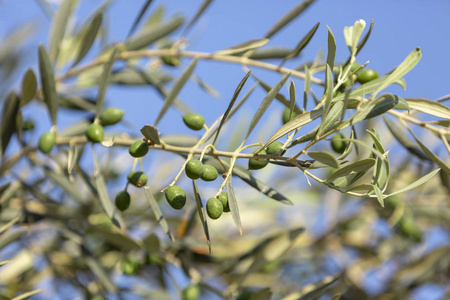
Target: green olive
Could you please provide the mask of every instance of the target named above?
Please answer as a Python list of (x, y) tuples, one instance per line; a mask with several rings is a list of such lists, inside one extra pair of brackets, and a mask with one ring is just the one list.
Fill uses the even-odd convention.
[(33, 130), (35, 127), (35, 125), (33, 121), (31, 120), (24, 120), (21, 125), (22, 130), (24, 131)]
[(127, 259), (122, 262), (122, 269), (125, 275), (131, 275), (136, 274), (139, 268), (139, 262), (133, 259)]
[[(251, 158), (253, 159), (249, 159), (249, 163), (248, 168), (251, 170), (256, 170), (264, 168), (268, 163), (267, 159), (257, 159)], [(263, 155), (267, 154), (265, 150), (263, 149), (257, 154), (259, 155)]]
[(205, 170), (205, 167), (202, 162), (201, 162), (197, 159), (190, 159), (187, 163), (185, 167), (185, 172), (188, 178), (189, 177), (191, 179), (196, 179), (200, 178), (203, 174)]
[(350, 69), (350, 73), (351, 71), (352, 73), (356, 71), (357, 69), (361, 67), (361, 64), (355, 61), (352, 65)]
[(230, 210), (228, 200), (228, 194), (225, 192), (221, 192), (218, 197), (218, 199), (222, 202), (223, 208), (223, 212), (230, 212)]
[(101, 124), (104, 126), (113, 125), (119, 122), (122, 118), (124, 114), (123, 110), (113, 107), (108, 107), (101, 112), (99, 116)]
[(217, 219), (222, 215), (223, 211), (223, 205), (222, 201), (216, 198), (209, 198), (206, 204), (206, 209), (208, 216), (212, 219)]
[(176, 57), (172, 56), (162, 56), (161, 59), (163, 62), (165, 64), (169, 66), (178, 66), (180, 64), (180, 60)]
[(133, 171), (128, 174), (127, 178), (130, 183), (137, 187), (141, 187), (145, 185), (147, 183), (148, 179), (147, 175), (144, 173), (140, 171)]
[(420, 229), (413, 218), (411, 217), (403, 217), (399, 222), (399, 226), (400, 230), (403, 234), (411, 239), (416, 242), (421, 242), (422, 240), (422, 235), (423, 235)]
[(116, 195), (115, 200), (115, 204), (118, 210), (119, 209), (120, 211), (124, 211), (129, 208), (130, 202), (130, 196), (128, 192), (126, 191), (121, 191)]
[(173, 208), (178, 210), (183, 208), (186, 202), (186, 197), (185, 193), (181, 187), (177, 186), (171, 186), (166, 189), (165, 194), (166, 199), (170, 205)]
[(218, 172), (216, 168), (214, 166), (206, 164), (205, 166), (204, 164), (204, 171), (202, 175), (201, 174), (201, 179), (205, 181), (212, 181), (216, 180), (218, 176)]
[(93, 123), (86, 128), (85, 134), (88, 140), (94, 143), (99, 143), (103, 141), (104, 133), (103, 127), (99, 124)]
[(137, 140), (139, 141), (135, 141), (129, 148), (129, 154), (133, 157), (137, 158), (138, 157), (142, 157), (146, 155), (149, 149), (148, 145), (145, 141), (141, 140)]
[(332, 138), (331, 146), (336, 153), (340, 153), (340, 154), (344, 153), (344, 152), (348, 145), (348, 141), (342, 141), (339, 139), (347, 139), (347, 138), (343, 133), (337, 132)]
[[(270, 155), (276, 154), (276, 153), (282, 149), (283, 145), (283, 143), (279, 142), (272, 142), (266, 149), (266, 153)], [(279, 155), (283, 155), (285, 151), (284, 151)]]
[(38, 147), (41, 152), (46, 154), (49, 153), (52, 149), (56, 142), (56, 134), (53, 132), (47, 132), (43, 134), (42, 134), (39, 140), (39, 142)]
[(185, 287), (182, 292), (182, 300), (196, 300), (200, 295), (200, 290), (198, 286), (196, 285), (190, 285), (186, 287)]
[(204, 124), (204, 119), (200, 114), (192, 113), (188, 113), (183, 116), (183, 120), (186, 125), (191, 129), (196, 130), (200, 130), (203, 128)]
[(292, 115), (291, 112), (291, 111), (289, 107), (286, 107), (283, 112), (282, 117), (283, 124), (285, 124), (289, 121), (291, 120), (298, 115), (296, 112), (292, 111)]
[(371, 69), (365, 69), (358, 72), (357, 77), (357, 81), (362, 84), (369, 82), (378, 78), (379, 74), (375, 70)]

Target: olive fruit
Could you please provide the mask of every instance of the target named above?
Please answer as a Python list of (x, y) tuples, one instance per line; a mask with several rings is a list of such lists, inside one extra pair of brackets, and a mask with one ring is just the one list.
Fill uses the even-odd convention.
[(145, 185), (147, 183), (148, 179), (147, 175), (144, 173), (140, 171), (133, 171), (128, 174), (127, 178), (130, 183), (137, 187), (141, 187)]
[(296, 112), (292, 111), (292, 115), (291, 113), (290, 115), (291, 111), (289, 107), (286, 107), (283, 112), (282, 117), (283, 124), (285, 124), (289, 121), (291, 120), (298, 115)]
[[(264, 168), (268, 163), (267, 159), (257, 159), (251, 158), (253, 159), (249, 159), (249, 161), (248, 168), (251, 170), (256, 170)], [(257, 154), (259, 155), (263, 155), (267, 154), (265, 150), (263, 149)]]
[(24, 120), (21, 125), (22, 130), (24, 131), (33, 130), (35, 127), (35, 125), (33, 121), (31, 120)]
[(149, 149), (148, 145), (145, 141), (141, 140), (137, 140), (139, 141), (135, 141), (129, 148), (129, 152), (131, 156), (136, 158), (138, 157), (142, 157), (146, 155)]
[(185, 167), (185, 172), (188, 178), (189, 177), (191, 179), (196, 179), (200, 178), (203, 174), (205, 170), (205, 167), (202, 162), (201, 162), (197, 159), (190, 159), (187, 163)]
[(196, 285), (189, 285), (182, 290), (182, 300), (196, 300), (200, 295), (200, 290), (198, 286)]
[(176, 209), (178, 210), (183, 208), (186, 202), (186, 197), (185, 193), (181, 187), (177, 186), (173, 185), (175, 186), (171, 186), (166, 189), (165, 194), (166, 199), (172, 208)]
[(186, 125), (187, 126), (191, 129), (196, 130), (201, 130), (203, 127), (204, 123), (204, 119), (200, 114), (192, 113), (188, 113), (183, 116), (183, 120)]
[(100, 121), (103, 126), (113, 125), (119, 122), (122, 118), (124, 114), (124, 113), (121, 109), (113, 107), (108, 107), (101, 112), (99, 116)]
[(347, 139), (347, 138), (343, 133), (337, 132), (332, 138), (332, 140), (331, 145), (334, 151), (341, 154), (344, 152), (348, 145), (348, 142), (346, 141), (342, 141), (339, 139)]
[(99, 124), (93, 123), (86, 128), (85, 134), (88, 140), (94, 143), (98, 143), (103, 141), (104, 133), (103, 127)]
[(180, 60), (176, 57), (172, 56), (162, 56), (161, 59), (163, 63), (169, 66), (178, 66), (180, 64)]
[(55, 144), (56, 142), (56, 134), (53, 132), (47, 132), (43, 134), (42, 134), (39, 140), (38, 147), (41, 152), (47, 154), (45, 153), (49, 153)]
[(379, 75), (375, 70), (371, 69), (365, 69), (358, 72), (357, 77), (357, 81), (362, 84), (366, 83), (373, 80), (377, 79)]
[[(270, 155), (276, 154), (276, 153), (282, 149), (283, 145), (283, 143), (279, 142), (272, 142), (266, 149), (266, 153)], [(280, 154), (283, 155), (285, 151), (284, 151)]]
[(216, 198), (209, 198), (206, 204), (206, 209), (208, 216), (212, 219), (217, 219), (222, 215), (223, 211), (223, 206), (222, 201)]
[(121, 191), (116, 195), (115, 200), (115, 204), (118, 210), (119, 209), (120, 211), (124, 211), (129, 208), (130, 202), (130, 196), (128, 192), (126, 191)]
[(136, 273), (137, 272), (139, 268), (139, 262), (133, 259), (127, 259), (122, 262), (122, 269), (125, 275), (132, 275)]
[(411, 239), (416, 242), (421, 242), (422, 240), (422, 233), (412, 217), (403, 217), (399, 222), (399, 226), (400, 230), (403, 234)]
[(225, 192), (221, 192), (218, 197), (218, 199), (222, 202), (223, 208), (223, 212), (230, 212), (230, 210), (228, 202), (228, 194)]
[(201, 174), (201, 179), (205, 181), (214, 181), (218, 176), (218, 172), (216, 168), (214, 166), (206, 164), (205, 166), (204, 164), (204, 171), (202, 175)]

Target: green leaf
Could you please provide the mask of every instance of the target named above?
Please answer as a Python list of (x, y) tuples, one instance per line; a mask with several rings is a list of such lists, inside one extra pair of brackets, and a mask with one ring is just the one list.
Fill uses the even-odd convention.
[(75, 144), (71, 144), (68, 153), (68, 167), (67, 165), (68, 170), (68, 174), (71, 174), (73, 168), (78, 160), (79, 156), (78, 146)]
[(248, 72), (240, 82), (237, 87), (223, 116), (217, 130), (212, 144), (215, 144), (221, 129), (224, 124), (227, 120), (229, 116), (230, 112), (242, 89), (251, 73), (252, 70), (249, 70)]
[(289, 90), (289, 94), (290, 98), (289, 105), (290, 103), (289, 107), (290, 111), (289, 120), (291, 119), (292, 113), (295, 109), (296, 95), (295, 85), (293, 80), (292, 79), (290, 85)]
[(50, 59), (43, 45), (40, 43), (38, 52), (39, 60), (39, 66), (41, 79), (41, 83), (43, 92), (44, 100), (48, 107), (51, 119), (53, 125), (56, 125), (56, 117), (57, 113), (58, 97), (56, 93), (55, 80), (53, 71)]
[(261, 38), (263, 39), (256, 39), (252, 40), (242, 43), (239, 44), (226, 49), (218, 51), (213, 54), (217, 55), (232, 55), (257, 48), (261, 47), (265, 45), (269, 42), (269, 39), (265, 38)]
[(335, 156), (328, 152), (324, 151), (310, 151), (306, 154), (309, 156), (313, 159), (323, 163), (337, 169), (339, 166), (340, 165), (338, 161)]
[(113, 64), (115, 60), (115, 57), (118, 51), (117, 48), (114, 48), (107, 62), (104, 64), (102, 72), (99, 79), (99, 88), (97, 96), (96, 109), (96, 118), (98, 118), (103, 108), (106, 91), (106, 90), (108, 86)]
[(377, 136), (377, 135), (374, 128), (373, 132), (369, 130), (366, 130), (369, 134), (374, 142), (375, 147), (381, 154), (385, 154), (386, 156), (382, 158), (384, 162), (385, 166), (386, 173), (385, 174), (385, 178), (383, 181), (382, 175), (379, 173), (376, 174), (380, 177), (375, 177), (374, 183), (376, 182), (385, 181), (384, 185), (388, 186), (387, 185), (390, 177), (390, 166), (389, 159), (387, 158), (387, 154), (385, 150)]
[(133, 51), (141, 49), (146, 47), (156, 41), (166, 36), (174, 31), (182, 25), (184, 21), (184, 18), (180, 16), (177, 16), (166, 22), (154, 25), (144, 29), (136, 36), (131, 38), (125, 42), (125, 46), (128, 51)]
[(326, 181), (332, 181), (337, 178), (346, 176), (351, 174), (354, 173), (364, 172), (373, 167), (375, 163), (375, 159), (371, 158), (366, 158), (345, 166), (335, 171)]
[(307, 9), (315, 0), (306, 0), (302, 2), (301, 2), (280, 19), (268, 32), (265, 36), (265, 38), (269, 38), (275, 34), (294, 19), (295, 18)]
[[(333, 34), (330, 28), (327, 25), (328, 31), (328, 44), (327, 63), (326, 61), (328, 68), (329, 66), (330, 70), (333, 70), (336, 51), (336, 42)], [(327, 89), (329, 86), (327, 82), (327, 84)], [(328, 72), (327, 70), (327, 75), (325, 76), (328, 76)]]
[(206, 212), (203, 206), (199, 191), (195, 180), (192, 180), (193, 184), (194, 194), (197, 206), (197, 210), (199, 218), (200, 218), (205, 235), (207, 241), (209, 252), (210, 254), (211, 252), (211, 243), (210, 238), (207, 221), (206, 214)]
[(163, 216), (158, 204), (154, 198), (148, 187), (149, 186), (144, 186), (144, 190), (146, 197), (153, 212), (157, 221), (171, 241), (174, 241), (174, 239), (170, 232), (169, 226), (166, 220)]
[(399, 189), (392, 193), (386, 196), (386, 198), (394, 195), (402, 193), (415, 188), (427, 182), (428, 181), (435, 175), (440, 171), (440, 169), (436, 169), (425, 175), (416, 181), (404, 187)]
[(311, 78), (308, 66), (306, 65), (305, 64), (305, 69), (304, 74), (305, 72), (304, 88), (303, 107), (303, 112), (305, 112), (306, 111), (308, 96), (310, 92)]
[(420, 99), (409, 98), (405, 99), (408, 104), (410, 109), (418, 110), (418, 111), (441, 118), (446, 119), (450, 119), (450, 108), (438, 102), (426, 99)]
[(145, 125), (140, 130), (144, 137), (145, 137), (149, 140), (155, 144), (160, 145), (161, 143), (160, 141), (158, 129), (155, 126), (151, 125)]
[[(294, 51), (290, 48), (280, 47), (263, 47), (265, 48), (260, 48), (253, 50), (248, 58), (255, 60), (274, 59), (283, 59)], [(243, 55), (243, 54), (248, 55), (248, 53), (239, 53), (234, 55), (238, 56)]]
[(89, 51), (95, 40), (99, 30), (102, 23), (103, 16), (102, 12), (98, 12), (92, 20), (87, 26), (87, 27), (82, 30), (86, 30), (85, 31), (82, 36), (81, 43), (78, 49), (77, 55), (74, 61), (72, 66), (74, 66), (80, 62), (85, 56)]
[[(258, 78), (253, 74), (252, 73), (252, 77), (254, 77), (258, 84), (267, 92), (268, 92), (274, 87), (269, 86), (269, 85)], [(277, 100), (287, 107), (290, 107), (290, 101), (284, 97), (284, 96), (279, 93), (277, 93), (275, 97)], [(294, 106), (294, 111), (299, 114), (303, 112), (298, 108), (299, 107)]]
[(102, 237), (106, 241), (110, 244), (118, 247), (122, 251), (127, 252), (131, 250), (140, 250), (141, 246), (132, 239), (125, 233), (121, 231), (117, 230), (117, 228), (112, 226), (111, 227), (101, 226), (95, 226), (91, 225), (86, 231), (86, 234), (90, 234), (94, 233)]
[(45, 289), (41, 288), (43, 289), (38, 289), (28, 292), (20, 294), (20, 295), (13, 298), (10, 300), (21, 300), (26, 299), (32, 296), (40, 293), (45, 291)]
[(231, 177), (227, 180), (226, 184), (226, 188), (228, 196), (228, 200), (229, 206), (233, 220), (236, 225), (241, 236), (242, 236), (242, 226), (240, 218), (239, 210), (238, 206), (234, 192), (232, 184), (232, 177)]
[[(319, 127), (319, 129), (317, 133), (316, 139), (318, 139), (323, 132), (324, 130), (324, 125), (326, 122), (327, 126), (329, 126), (335, 123), (332, 119), (337, 120), (341, 114), (341, 110), (337, 111), (336, 112), (335, 114), (329, 117), (328, 116), (331, 107), (333, 94), (333, 85), (331, 69), (329, 65), (327, 63), (326, 70), (326, 86), (324, 108), (322, 112), (322, 121)], [(339, 105), (335, 107), (339, 109)]]
[(254, 116), (250, 124), (244, 140), (245, 141), (253, 130), (270, 104), (284, 84), (290, 75), (290, 73), (286, 73), (283, 77), (267, 94), (263, 100), (257, 111)]
[[(395, 95), (389, 94), (385, 94), (378, 98), (373, 102), (377, 103), (372, 107), (367, 109), (369, 111), (368, 113), (364, 118), (365, 120), (368, 119), (381, 115), (385, 113), (391, 109), (396, 107), (400, 102), (400, 98)], [(361, 113), (364, 114), (364, 111)]]
[(299, 55), (301, 51), (305, 48), (312, 38), (316, 32), (320, 24), (320, 22), (318, 22), (302, 39), (297, 45), (293, 51), (287, 56), (283, 59), (283, 62), (293, 57), (295, 57)]
[(3, 236), (3, 233), (14, 225), (20, 220), (19, 217), (15, 217), (15, 218), (6, 224), (1, 226), (0, 229), (0, 235)]
[(421, 50), (418, 46), (414, 51), (411, 52), (408, 56), (391, 74), (387, 75), (387, 77), (384, 81), (378, 88), (375, 92), (375, 94), (392, 84), (394, 83), (401, 78), (411, 70), (420, 61), (422, 54), (421, 55)]
[(175, 82), (171, 90), (167, 96), (164, 102), (160, 112), (157, 117), (154, 125), (156, 126), (164, 115), (170, 106), (172, 105), (178, 94), (184, 86), (187, 81), (193, 72), (197, 63), (199, 57), (195, 57), (191, 62), (189, 65)]
[(19, 112), (20, 102), (15, 92), (11, 92), (7, 97), (3, 105), (1, 124), (0, 130), (1, 136), (0, 144), (1, 150), (1, 155), (3, 156), (9, 143), (10, 139), (17, 129), (16, 122), (16, 118)]
[(366, 25), (365, 21), (361, 19), (360, 20), (355, 21), (354, 26), (346, 27), (344, 29), (344, 35), (346, 42), (347, 46), (348, 46), (351, 53), (351, 56), (356, 56), (357, 50), (357, 45), (363, 32)]
[(22, 82), (22, 96), (21, 103), (22, 101), (22, 106), (26, 104), (34, 98), (36, 94), (37, 88), (37, 80), (35, 75), (31, 68), (26, 72)]
[(450, 167), (447, 163), (443, 161), (435, 154), (421, 142), (411, 130), (410, 131), (410, 132), (413, 136), (421, 148), (429, 158), (433, 161), (440, 167), (442, 171), (450, 175)]
[(272, 299), (272, 293), (271, 288), (264, 288), (257, 291), (253, 294), (252, 293), (251, 299), (263, 300), (268, 300)]
[[(83, 257), (86, 264), (94, 274), (99, 280), (104, 287), (105, 288), (109, 291), (114, 294), (118, 294), (118, 289), (114, 283), (111, 280), (101, 264), (89, 253), (83, 253)], [(86, 252), (88, 251), (83, 251)]]
[(317, 109), (319, 110), (315, 110), (308, 112), (302, 114), (297, 116), (279, 128), (269, 139), (265, 144), (263, 148), (267, 147), (270, 144), (293, 130), (301, 128), (304, 125), (309, 123), (318, 118), (322, 115), (322, 109)]
[(321, 136), (322, 133), (327, 132), (332, 129), (338, 125), (337, 120), (341, 117), (344, 104), (342, 100), (339, 102), (335, 103), (331, 108), (325, 120), (322, 121), (321, 126), (321, 131), (318, 131), (318, 136)]
[(50, 31), (49, 42), (49, 56), (52, 61), (56, 61), (59, 52), (59, 48), (62, 41), (64, 37), (67, 25), (71, 19), (71, 16), (74, 6), (78, 0), (63, 0), (57, 10), (53, 17)]
[(375, 192), (375, 194), (379, 203), (380, 203), (381, 207), (384, 207), (384, 200), (382, 192), (378, 186), (379, 185), (373, 184), (373, 188)]
[(153, 0), (147, 0), (146, 2), (140, 11), (139, 14), (133, 23), (132, 27), (131, 27), (127, 36), (128, 38), (134, 32), (137, 27), (137, 26), (141, 20), (143, 16), (149, 7), (152, 1)]
[(184, 30), (182, 35), (185, 35), (191, 28), (200, 17), (203, 13), (208, 7), (212, 2), (212, 0), (204, 0), (194, 16), (190, 21)]
[[(368, 39), (369, 38), (373, 28), (373, 18), (371, 21), (370, 27), (368, 31), (361, 41), (359, 43), (357, 46), (357, 50), (356, 51), (355, 56), (361, 51)], [(350, 55), (350, 56), (347, 60), (344, 65), (348, 65), (351, 59), (352, 55)], [(406, 83), (404, 84), (406, 85)], [(404, 87), (406, 88), (406, 86)]]
[(318, 299), (324, 293), (325, 293), (328, 288), (338, 280), (341, 278), (342, 274), (332, 276), (328, 276), (324, 278), (320, 281), (312, 284), (309, 284), (304, 287), (300, 291), (289, 294), (282, 300), (307, 300)]
[(21, 238), (22, 236), (26, 231), (25, 229), (19, 229), (21, 230), (17, 230), (9, 234), (2, 234), (0, 237), (0, 249), (4, 248), (5, 247), (11, 243)]

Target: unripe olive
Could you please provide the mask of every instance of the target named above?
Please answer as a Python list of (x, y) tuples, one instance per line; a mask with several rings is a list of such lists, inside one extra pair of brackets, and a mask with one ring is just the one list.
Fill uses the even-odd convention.
[(192, 113), (188, 113), (183, 116), (183, 120), (186, 125), (191, 129), (196, 130), (201, 130), (203, 127), (204, 123), (204, 119), (200, 114)]
[[(279, 142), (272, 142), (266, 149), (266, 153), (270, 155), (276, 154), (276, 153), (282, 149), (283, 145), (283, 143)], [(279, 155), (283, 155), (285, 151), (284, 151)]]
[(88, 140), (94, 143), (99, 143), (103, 141), (104, 134), (103, 127), (99, 124), (93, 123), (86, 128), (85, 134)]
[[(252, 170), (256, 170), (264, 168), (268, 163), (267, 159), (255, 159), (251, 158), (253, 159), (249, 159), (249, 169)], [(263, 149), (257, 154), (259, 155), (263, 155), (267, 154), (265, 150)]]
[(206, 209), (208, 216), (212, 219), (217, 219), (222, 215), (223, 211), (223, 206), (222, 201), (216, 198), (209, 198), (206, 204)]
[(185, 193), (181, 187), (177, 186), (174, 185), (167, 188), (165, 192), (165, 197), (171, 207), (178, 210), (183, 208), (186, 202), (186, 197)]
[(185, 167), (185, 172), (188, 178), (189, 177), (191, 179), (196, 179), (200, 178), (203, 174), (205, 170), (205, 167), (202, 162), (201, 162), (197, 159), (190, 159), (187, 163)]
[(198, 286), (196, 285), (190, 285), (186, 287), (185, 287), (182, 292), (182, 300), (196, 300), (200, 295), (200, 290)]
[(206, 164), (205, 166), (204, 164), (204, 171), (202, 175), (201, 174), (201, 179), (205, 181), (214, 181), (218, 176), (218, 172), (216, 168), (214, 166)]
[(113, 125), (119, 122), (122, 118), (124, 114), (124, 113), (121, 109), (113, 107), (108, 107), (101, 112), (99, 116), (101, 124), (104, 126)]
[(228, 194), (225, 192), (221, 192), (218, 197), (218, 199), (222, 202), (223, 208), (223, 212), (230, 212), (230, 210), (228, 200)]
[(141, 140), (137, 140), (139, 141), (135, 141), (129, 148), (129, 154), (134, 157), (142, 157), (146, 155), (149, 149), (148, 145), (145, 141)]
[(116, 195), (115, 200), (115, 204), (118, 210), (119, 209), (120, 211), (124, 211), (129, 208), (130, 202), (130, 196), (128, 192), (126, 191), (121, 191)]
[(355, 61), (352, 65), (350, 69), (350, 73), (351, 71), (352, 73), (358, 69), (360, 66), (361, 68), (361, 64)]
[(415, 222), (413, 218), (409, 217), (403, 217), (399, 222), (399, 227), (401, 231), (403, 234), (411, 239), (416, 242), (421, 242), (422, 240), (422, 233), (418, 226)]
[(340, 141), (340, 139), (347, 139), (347, 138), (343, 133), (337, 132), (332, 138), (332, 140), (331, 145), (334, 151), (341, 154), (344, 153), (344, 152), (348, 145), (348, 142), (346, 141)]
[(122, 262), (122, 269), (125, 275), (131, 275), (136, 274), (139, 268), (139, 262), (133, 259), (127, 259)]
[(358, 72), (357, 77), (357, 81), (362, 84), (377, 79), (379, 75), (375, 70), (371, 69), (365, 69)]
[[(283, 112), (282, 117), (283, 124), (285, 124), (289, 121), (291, 120), (298, 115), (296, 112), (292, 111), (292, 113), (290, 116), (291, 111), (289, 107), (286, 107)], [(290, 118), (288, 117), (291, 116)]]
[(147, 183), (148, 179), (147, 175), (144, 173), (140, 171), (133, 171), (128, 174), (127, 178), (130, 183), (137, 187), (141, 187), (145, 185)]
[(172, 56), (162, 56), (161, 59), (163, 62), (165, 64), (169, 66), (178, 66), (180, 64), (180, 60), (176, 57)]
[(38, 147), (41, 152), (46, 154), (49, 153), (55, 144), (56, 142), (56, 134), (53, 132), (47, 132), (43, 134), (42, 134), (39, 140), (39, 142)]
[(29, 130), (33, 130), (35, 127), (35, 125), (33, 121), (31, 120), (24, 120), (21, 125), (22, 130), (26, 131)]

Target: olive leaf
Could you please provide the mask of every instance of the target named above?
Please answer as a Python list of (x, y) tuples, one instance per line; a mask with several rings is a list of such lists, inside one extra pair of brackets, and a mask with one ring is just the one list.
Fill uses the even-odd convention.
[(43, 92), (44, 100), (48, 107), (51, 119), (53, 125), (56, 125), (56, 121), (58, 101), (58, 97), (56, 91), (54, 74), (53, 71), (49, 56), (48, 56), (47, 52), (42, 44), (40, 44), (38, 52), (39, 60), (39, 66), (41, 79), (41, 83)]
[(171, 241), (175, 241), (171, 233), (170, 232), (169, 226), (166, 220), (163, 216), (158, 204), (154, 198), (148, 187), (149, 186), (144, 186), (144, 191), (149, 204), (155, 216), (155, 218), (162, 228)]
[(335, 156), (328, 152), (324, 151), (308, 151), (307, 155), (309, 156), (313, 159), (323, 163), (337, 169), (339, 166), (340, 165), (338, 161)]
[(211, 252), (211, 243), (210, 238), (207, 221), (206, 214), (206, 212), (203, 206), (199, 191), (195, 180), (192, 180), (193, 184), (194, 194), (197, 206), (197, 210), (199, 218), (200, 218), (207, 242), (209, 251), (210, 254)]
[(229, 178), (226, 183), (226, 188), (228, 196), (228, 202), (230, 210), (233, 220), (236, 225), (241, 236), (242, 236), (242, 226), (240, 218), (239, 210), (232, 184), (232, 177), (229, 177)]
[(108, 86), (113, 64), (115, 60), (115, 57), (118, 51), (119, 50), (115, 47), (110, 55), (108, 60), (103, 67), (102, 74), (100, 75), (99, 82), (99, 87), (97, 96), (96, 107), (96, 118), (98, 118), (104, 105), (104, 101), (106, 93), (107, 86)]
[[(336, 42), (333, 34), (330, 28), (327, 25), (328, 31), (328, 46), (327, 59), (326, 63), (330, 70), (333, 70), (334, 66), (334, 62), (336, 53)], [(329, 88), (328, 82), (327, 84), (327, 88)], [(327, 77), (328, 75), (328, 70), (326, 75)]]
[(10, 140), (12, 136), (16, 131), (17, 128), (16, 123), (16, 118), (19, 112), (20, 102), (15, 92), (11, 92), (7, 97), (3, 105), (2, 116), (0, 128), (1, 140), (0, 138), (1, 155), (3, 156), (8, 146)]
[(438, 168), (425, 175), (412, 183), (402, 188), (397, 189), (396, 191), (386, 196), (387, 197), (402, 193), (415, 188), (427, 182), (435, 175), (440, 171), (440, 168)]
[(71, 19), (72, 12), (75, 5), (78, 0), (63, 0), (57, 10), (53, 17), (50, 31), (49, 42), (49, 56), (52, 61), (56, 61), (59, 51), (60, 45), (64, 37), (67, 25)]
[(141, 20), (147, 10), (152, 2), (152, 0), (147, 0), (143, 7), (141, 9), (138, 15), (134, 21), (132, 26), (129, 31), (127, 35), (127, 37), (130, 37), (133, 33), (137, 27), (137, 26)]
[(81, 43), (78, 49), (77, 55), (73, 62), (72, 66), (74, 66), (80, 62), (84, 58), (91, 48), (96, 38), (101, 25), (102, 24), (103, 16), (102, 12), (100, 10), (94, 17), (91, 21), (84, 30), (83, 35), (81, 39)]
[[(373, 20), (372, 18), (369, 29), (365, 36), (363, 38), (359, 43), (356, 48), (356, 53), (353, 55), (355, 56), (360, 52), (366, 43), (368, 39), (369, 38), (373, 28)], [(344, 64), (344, 66), (348, 65), (352, 57), (352, 53), (351, 52), (350, 56)], [(407, 86), (403, 87), (406, 88), (406, 87)], [(405, 84), (406, 86), (406, 83)]]
[(239, 44), (226, 49), (215, 52), (214, 54), (219, 55), (231, 55), (235, 54), (261, 47), (265, 45), (269, 42), (269, 39), (265, 38), (261, 38), (263, 39), (258, 39), (252, 40), (242, 43)]
[(114, 294), (118, 294), (118, 289), (116, 285), (112, 282), (107, 273), (102, 266), (99, 261), (94, 258), (90, 252), (84, 251), (83, 255), (84, 261), (89, 268), (99, 280), (105, 288), (109, 291)]
[(364, 172), (373, 167), (375, 163), (375, 159), (371, 158), (366, 158), (340, 168), (333, 173), (326, 181), (332, 181), (340, 177), (343, 177), (351, 174), (354, 173)]
[(34, 98), (36, 94), (37, 88), (37, 80), (35, 75), (32, 69), (30, 69), (32, 68), (28, 69), (23, 78), (22, 83), (21, 89), (22, 91), (22, 96), (21, 103), (22, 101), (22, 106), (26, 104)]
[[(258, 48), (251, 51), (251, 53), (243, 53), (246, 55), (251, 54), (247, 57), (254, 60), (276, 59), (282, 59), (291, 54), (294, 50), (290, 48), (280, 47), (264, 47), (262, 48)], [(240, 53), (233, 54), (237, 56), (239, 56), (243, 55)]]
[(340, 110), (335, 113), (337, 114), (335, 114), (329, 118), (328, 115), (329, 114), (332, 102), (333, 92), (333, 83), (331, 69), (330, 64), (329, 66), (327, 62), (326, 69), (326, 85), (325, 98), (324, 107), (322, 113), (322, 120), (317, 133), (316, 139), (318, 139), (323, 132), (324, 130), (324, 125), (325, 123), (329, 124), (333, 124), (335, 122), (332, 120), (337, 120), (341, 114)]
[(339, 275), (328, 276), (324, 278), (318, 282), (311, 284), (309, 284), (302, 288), (302, 290), (289, 294), (282, 300), (307, 300), (320, 298), (321, 295), (326, 292), (328, 288), (342, 277), (342, 274), (337, 274)]
[(191, 28), (200, 17), (203, 13), (208, 7), (212, 2), (212, 0), (204, 0), (201, 5), (198, 9), (193, 17), (189, 22), (183, 32), (182, 36), (184, 36)]
[(281, 63), (282, 64), (286, 61), (290, 59), (299, 55), (301, 51), (305, 48), (312, 38), (316, 32), (320, 24), (320, 22), (318, 22), (302, 39), (297, 45), (294, 50), (290, 54), (285, 57)]
[(145, 125), (140, 130), (144, 137), (145, 137), (152, 142), (158, 145), (162, 144), (161, 143), (160, 141), (158, 129), (155, 126), (151, 125)]
[(425, 152), (426, 155), (440, 167), (442, 171), (450, 175), (450, 167), (447, 163), (443, 161), (427, 147), (418, 139), (414, 133), (410, 130), (410, 132), (413, 136), (416, 141), (419, 145), (421, 149)]
[(310, 92), (311, 81), (311, 77), (309, 69), (307, 65), (305, 65), (304, 68), (305, 77), (304, 84), (303, 103), (303, 112), (305, 112), (307, 107), (307, 104), (308, 96)]
[(382, 192), (376, 183), (372, 185), (373, 187), (374, 192), (375, 190), (375, 194), (379, 203), (382, 206), (380, 207), (384, 207), (384, 198)]
[(11, 243), (21, 238), (22, 236), (26, 231), (25, 229), (20, 229), (18, 230), (13, 232), (9, 234), (2, 234), (0, 237), (0, 249), (4, 248), (5, 247)]
[(422, 99), (409, 98), (405, 99), (408, 104), (410, 109), (418, 110), (418, 111), (441, 118), (446, 119), (450, 119), (450, 108), (438, 102), (429, 100), (427, 99)]
[(344, 29), (344, 35), (346, 43), (349, 48), (351, 55), (352, 56), (356, 56), (357, 50), (357, 43), (358, 43), (366, 25), (365, 21), (361, 19), (359, 20), (355, 21), (354, 26), (346, 27)]

